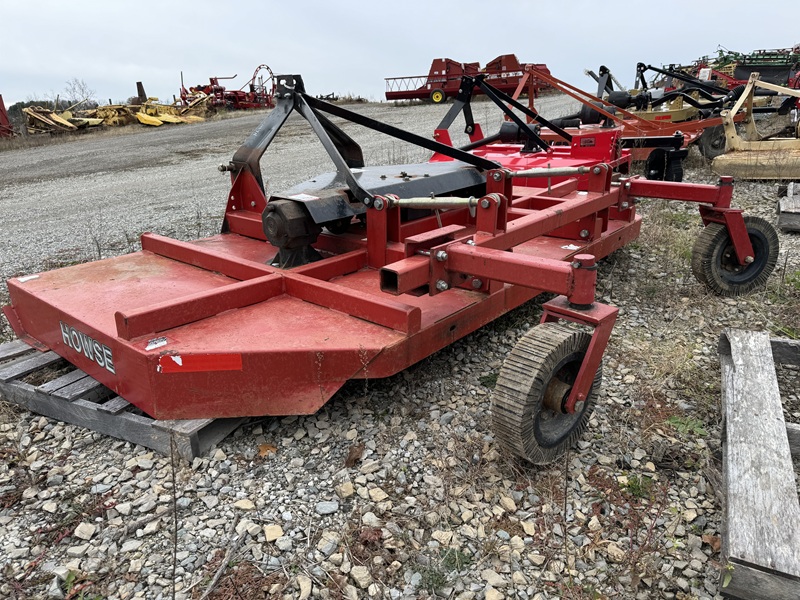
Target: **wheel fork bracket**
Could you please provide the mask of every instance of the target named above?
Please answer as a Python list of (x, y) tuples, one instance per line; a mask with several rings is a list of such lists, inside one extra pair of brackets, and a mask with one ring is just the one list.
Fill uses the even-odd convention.
[(609, 339), (618, 314), (618, 308), (595, 302), (585, 309), (574, 307), (565, 296), (559, 296), (543, 304), (543, 312), (541, 323), (563, 320), (593, 327), (591, 339), (577, 376), (563, 410), (567, 413), (574, 413), (576, 409), (576, 404), (584, 402), (588, 398), (595, 375), (600, 365)]
[(701, 205), (699, 208), (704, 225), (714, 222), (724, 225), (727, 229), (739, 263), (740, 265), (745, 266), (753, 262), (755, 255), (744, 220), (743, 211), (739, 209), (709, 207)]

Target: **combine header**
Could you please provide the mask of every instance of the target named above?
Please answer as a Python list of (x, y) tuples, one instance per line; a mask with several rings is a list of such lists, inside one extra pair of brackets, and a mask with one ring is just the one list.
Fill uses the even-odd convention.
[[(481, 69), (479, 63), (461, 63), (448, 58), (433, 59), (428, 75), (386, 78), (386, 100), (425, 99), (438, 104), (456, 96), (463, 76), (475, 76), (481, 74), (495, 87), (506, 93), (513, 93), (518, 87), (525, 72), (532, 68), (542, 72), (549, 73), (547, 66), (543, 64), (520, 63), (513, 53), (499, 56), (488, 63), (485, 68)], [(530, 93), (537, 94), (548, 85), (542, 81), (536, 80), (528, 88)]]
[[(544, 304), (543, 322), (524, 335), (503, 366), (492, 401), (492, 421), (500, 444), (536, 464), (551, 461), (576, 439), (588, 421), (601, 380), (601, 360), (618, 311), (595, 300), (597, 261), (636, 238), (642, 221), (636, 213), (637, 197), (663, 198), (698, 203), (705, 228), (698, 237), (693, 264), (697, 276), (716, 292), (734, 296), (764, 284), (777, 259), (777, 236), (768, 224), (730, 207), (733, 188), (729, 177), (714, 185), (688, 185), (621, 176), (631, 157), (619, 145), (620, 127), (567, 134), (512, 99), (510, 105), (538, 124), (529, 126), (505, 105), (509, 98), (479, 78), (465, 78), (459, 90), (478, 84), (511, 118), (498, 135), (484, 138), (465, 101), (458, 99), (437, 133), (439, 141), (421, 137), (307, 95), (300, 75), (278, 76), (277, 106), (221, 169), (231, 174), (231, 184), (221, 234), (188, 243), (145, 233), (140, 252), (8, 280), (11, 302), (4, 311), (18, 336), (39, 348), (52, 350), (157, 419), (308, 414), (317, 411), (349, 379), (379, 378), (395, 374), (545, 291), (558, 296)], [(267, 198), (259, 160), (293, 111), (307, 120), (337, 169)], [(330, 118), (342, 119), (433, 151), (433, 159), (424, 163), (366, 167), (360, 146)], [(452, 148), (446, 131), (461, 111), (465, 113), (472, 149)], [(540, 125), (562, 133), (561, 144), (549, 144), (537, 134)]]

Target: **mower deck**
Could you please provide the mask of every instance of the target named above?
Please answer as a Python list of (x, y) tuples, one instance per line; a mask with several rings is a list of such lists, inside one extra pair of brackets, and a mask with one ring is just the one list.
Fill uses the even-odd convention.
[[(538, 292), (513, 285), (500, 285), (492, 293), (454, 288), (449, 294), (392, 296), (380, 291), (380, 270), (368, 266), (366, 248), (349, 251), (289, 271), (268, 266), (278, 250), (266, 242), (230, 233), (186, 243), (146, 234), (141, 252), (9, 280), (13, 308), (5, 309), (12, 323), (25, 323), (24, 332), (36, 343), (51, 349), (156, 419), (312, 414), (349, 379), (386, 377), (400, 371), (534, 297)], [(580, 252), (604, 256), (639, 236), (639, 217), (631, 221), (611, 221), (606, 232), (592, 243), (579, 246), (562, 238), (541, 236), (515, 247), (515, 253), (563, 261)], [(321, 236), (318, 247), (364, 245), (362, 232)]]

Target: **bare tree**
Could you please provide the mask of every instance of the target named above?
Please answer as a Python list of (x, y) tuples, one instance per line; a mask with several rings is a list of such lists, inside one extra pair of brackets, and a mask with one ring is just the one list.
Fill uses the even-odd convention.
[(86, 82), (77, 78), (73, 78), (66, 82), (64, 97), (72, 104), (81, 101), (83, 101), (90, 106), (96, 106), (97, 104), (95, 97), (96, 96), (96, 92), (88, 86)]

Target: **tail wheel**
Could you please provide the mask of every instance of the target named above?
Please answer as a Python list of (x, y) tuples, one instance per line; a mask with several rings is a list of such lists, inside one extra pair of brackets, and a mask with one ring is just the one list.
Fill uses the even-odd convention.
[(431, 92), (430, 97), (431, 101), (435, 104), (440, 104), (446, 101), (446, 96), (442, 89), (435, 89)]
[(660, 149), (656, 149), (651, 152), (646, 161), (645, 166), (645, 177), (650, 180), (656, 180), (661, 181), (665, 180), (667, 170), (668, 158), (666, 151)]
[(583, 360), (591, 338), (588, 333), (573, 330), (554, 323), (545, 323), (531, 329), (522, 337), (506, 359), (501, 369), (493, 395), (491, 412), (493, 428), (499, 443), (513, 453), (535, 464), (547, 464), (562, 455), (581, 435), (594, 408), (594, 402), (602, 377), (602, 366), (597, 370), (587, 401), (577, 405), (574, 414), (564, 413), (557, 409), (566, 402)]
[(759, 217), (745, 216), (744, 220), (754, 252), (753, 262), (746, 265), (739, 264), (728, 230), (724, 225), (712, 223), (703, 229), (695, 242), (692, 253), (692, 270), (696, 278), (718, 295), (729, 297), (742, 295), (765, 285), (776, 264), (779, 250), (779, 242), (776, 230), (768, 221)]
[(665, 181), (676, 182), (682, 182), (684, 173), (682, 159), (680, 158), (670, 157), (668, 160), (665, 173)]
[(726, 145), (726, 139), (723, 125), (718, 125), (704, 129), (697, 142), (699, 150), (704, 157), (708, 159), (712, 159), (725, 153)]
[(683, 178), (683, 169), (682, 158), (677, 156), (662, 149), (656, 149), (651, 152), (646, 161), (645, 168), (645, 175), (647, 179), (653, 180), (677, 182), (681, 182)]

